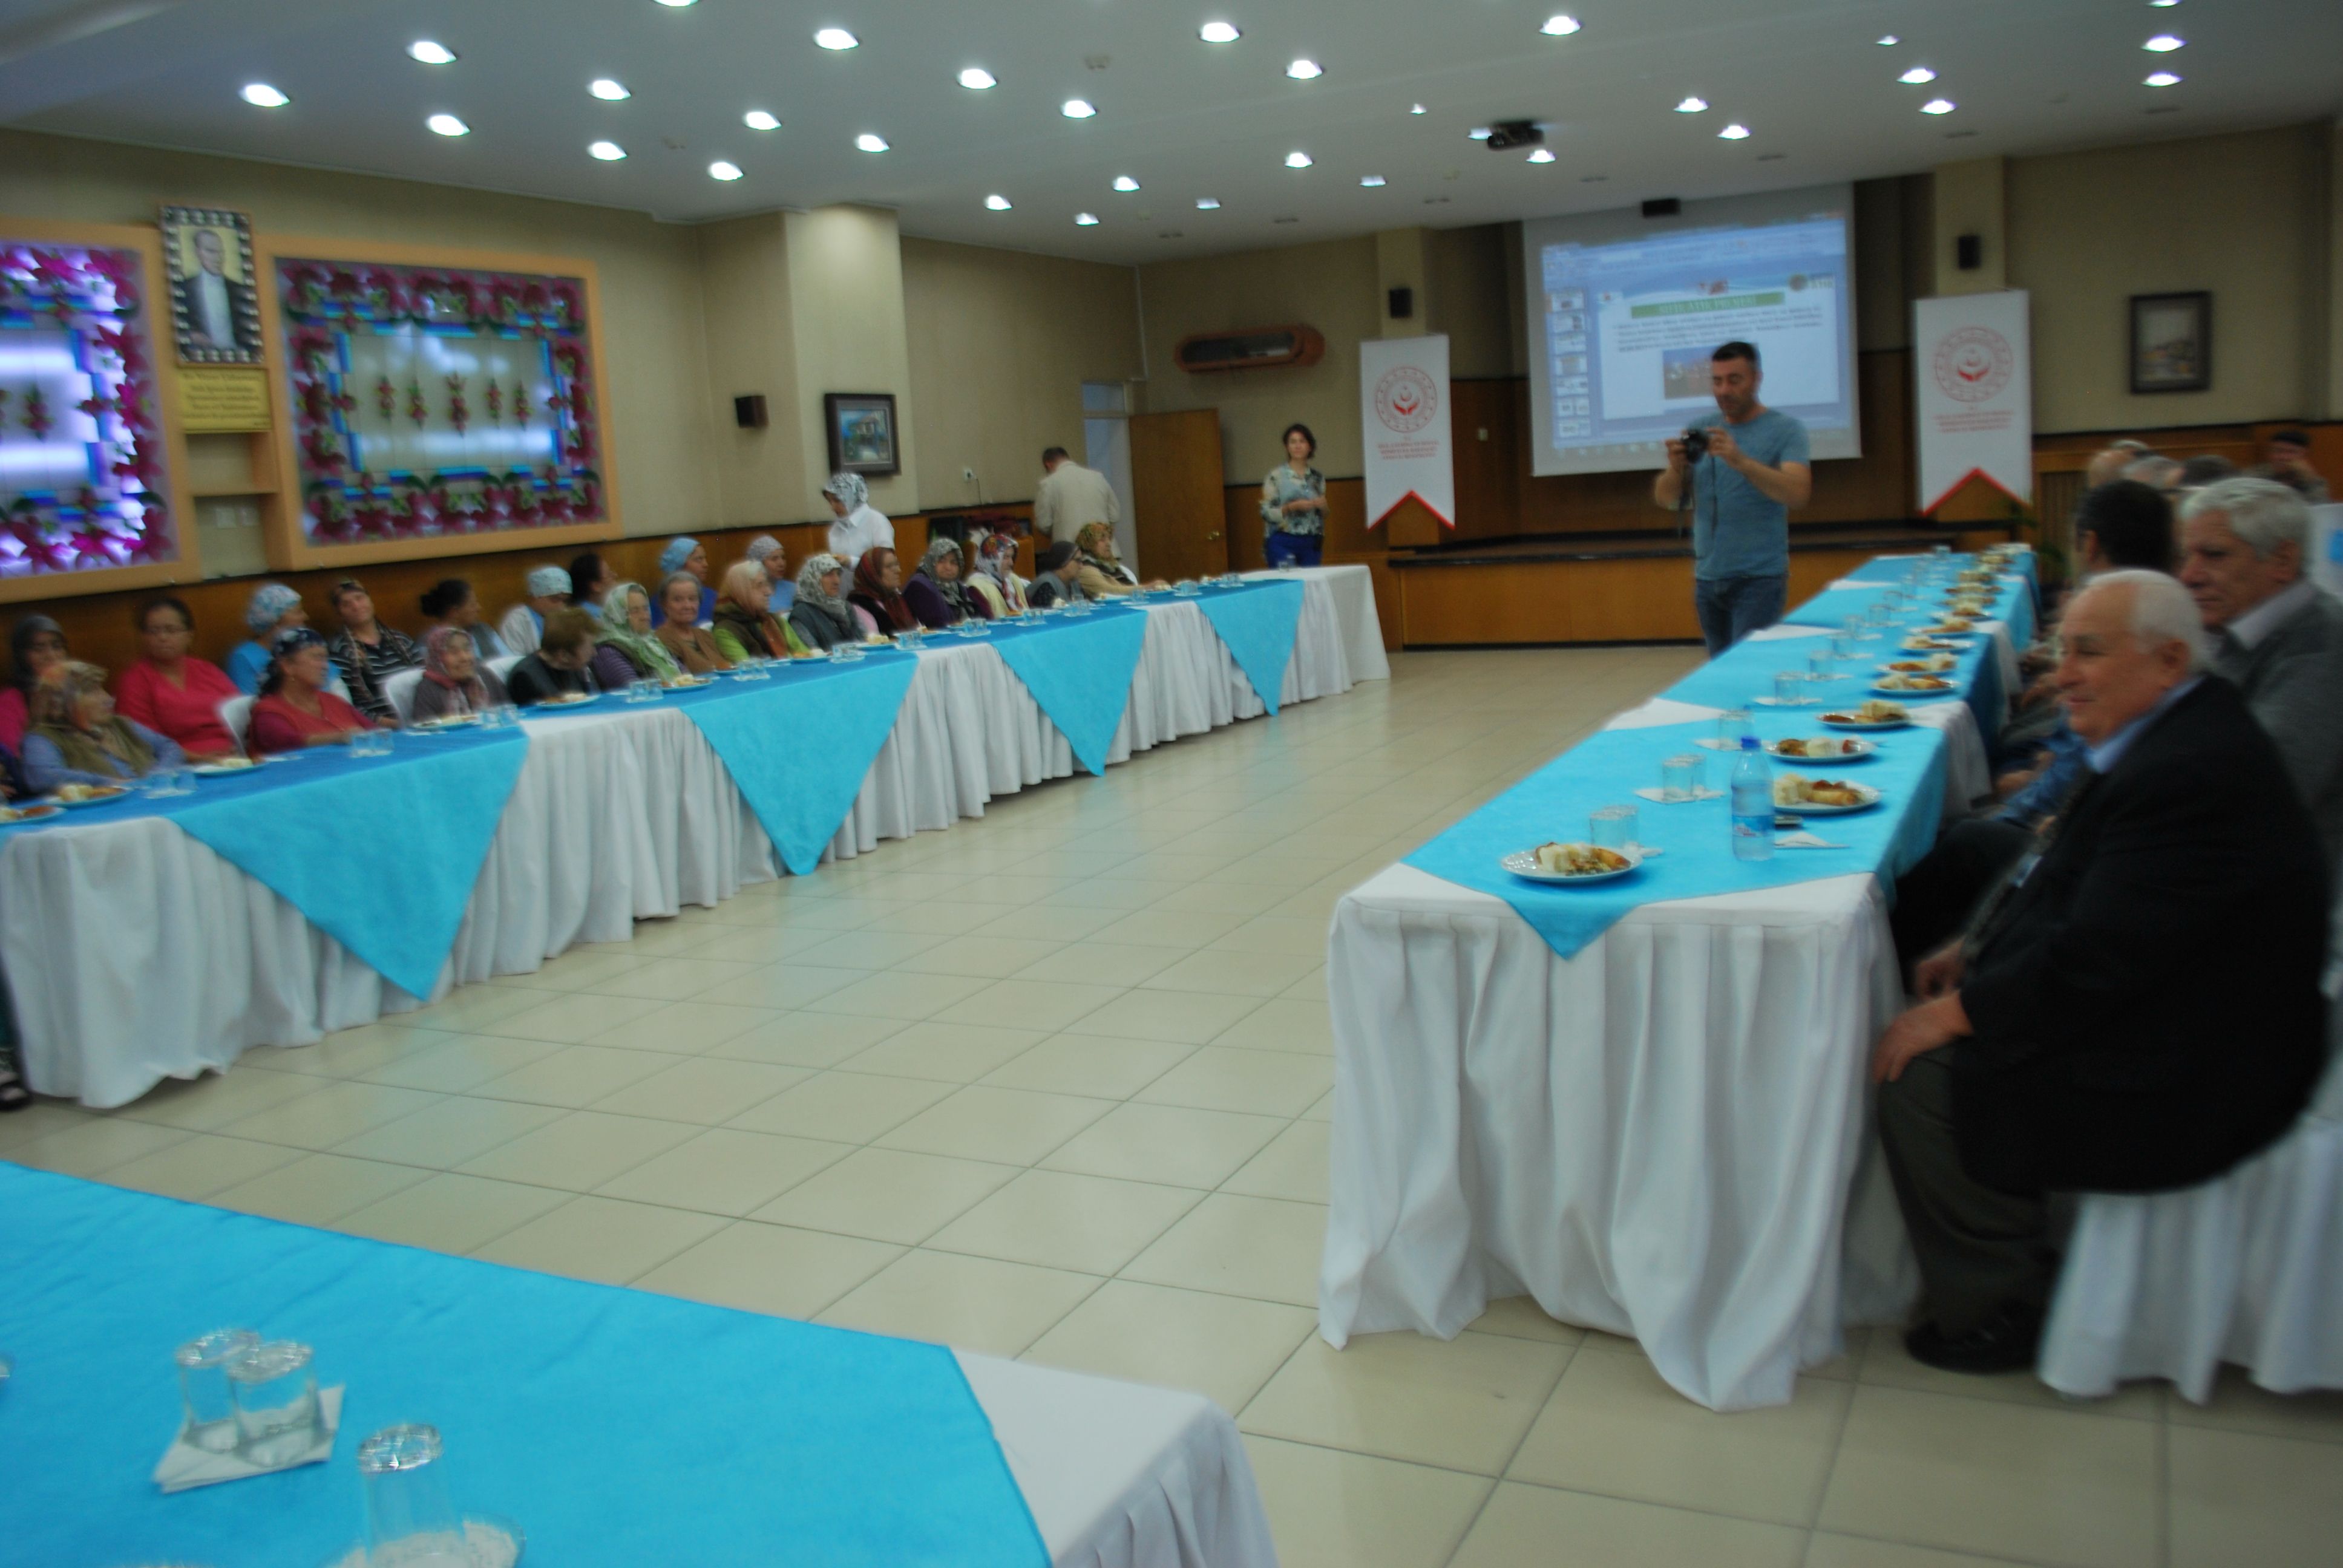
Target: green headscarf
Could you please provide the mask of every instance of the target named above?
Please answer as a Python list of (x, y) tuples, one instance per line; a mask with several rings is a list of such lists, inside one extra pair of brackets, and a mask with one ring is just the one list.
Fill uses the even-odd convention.
[(597, 642), (616, 646), (642, 678), (664, 680), (679, 678), (683, 673), (672, 656), (653, 633), (635, 631), (628, 622), (628, 607), (631, 594), (642, 594), (649, 604), (649, 593), (639, 584), (622, 581), (612, 588), (604, 601), (606, 612), (600, 623)]

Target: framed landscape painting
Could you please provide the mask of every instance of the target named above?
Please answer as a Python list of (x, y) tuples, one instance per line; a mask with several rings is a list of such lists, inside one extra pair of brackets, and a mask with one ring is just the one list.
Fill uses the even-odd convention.
[(2210, 386), (2210, 295), (2207, 291), (2131, 296), (2130, 389), (2135, 394), (2205, 390)]
[(867, 477), (893, 476), (900, 471), (895, 395), (830, 393), (824, 395), (825, 425), (830, 469), (834, 472), (850, 472)]

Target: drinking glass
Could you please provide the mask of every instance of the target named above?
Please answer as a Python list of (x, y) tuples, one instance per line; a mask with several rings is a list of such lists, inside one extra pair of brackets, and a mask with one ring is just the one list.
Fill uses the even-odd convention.
[(1832, 658), (1836, 660), (1847, 660), (1854, 657), (1855, 636), (1846, 630), (1833, 633), (1830, 639), (1830, 650)]
[(189, 793), (191, 789), (183, 769), (169, 766), (158, 765), (147, 773), (142, 782), (142, 794), (150, 799), (167, 799)]
[(1730, 709), (1720, 713), (1717, 719), (1716, 739), (1720, 749), (1737, 753), (1743, 736), (1755, 733), (1750, 713), (1745, 709)]
[(377, 729), (369, 729), (357, 730), (352, 735), (349, 744), (349, 750), (352, 757), (369, 758), (377, 755), (377, 739), (381, 732)]
[(194, 1446), (211, 1452), (231, 1452), (237, 1445), (236, 1409), (226, 1370), (261, 1342), (257, 1332), (246, 1329), (226, 1328), (211, 1331), (177, 1347), (174, 1358), (178, 1370), (184, 1407), (183, 1439)]
[(1638, 843), (1639, 809), (1632, 804), (1613, 804), (1597, 809), (1589, 815), (1589, 840), (1596, 846), (1616, 849), (1624, 849)]
[(466, 1568), (471, 1562), (462, 1524), (447, 1486), (441, 1437), (434, 1426), (409, 1423), (392, 1426), (372, 1434), (358, 1447), (357, 1461), (364, 1489), (367, 1563), (372, 1568)]
[(1775, 697), (1777, 706), (1803, 706), (1805, 700), (1806, 689), (1806, 678), (1804, 671), (1784, 670), (1777, 672), (1775, 680)]
[(273, 1468), (301, 1457), (314, 1445), (320, 1432), (320, 1410), (311, 1347), (289, 1340), (259, 1343), (228, 1366), (227, 1373), (235, 1403), (238, 1453), (251, 1463)]
[(1664, 800), (1679, 802), (1698, 799), (1704, 775), (1704, 757), (1696, 751), (1667, 757), (1663, 760), (1661, 791)]
[(633, 680), (629, 686), (626, 700), (631, 703), (650, 702), (659, 700), (662, 695), (662, 689), (658, 679), (644, 678)]
[(1827, 646), (1818, 647), (1810, 652), (1808, 678), (1810, 681), (1839, 678), (1838, 673), (1832, 668), (1833, 653)]

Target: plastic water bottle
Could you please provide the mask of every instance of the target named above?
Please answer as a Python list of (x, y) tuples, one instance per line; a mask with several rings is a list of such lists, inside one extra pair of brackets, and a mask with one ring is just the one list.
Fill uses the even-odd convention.
[(1755, 735), (1742, 735), (1739, 753), (1730, 778), (1731, 833), (1734, 854), (1739, 860), (1756, 861), (1771, 859), (1775, 848), (1773, 834), (1775, 809), (1771, 769)]

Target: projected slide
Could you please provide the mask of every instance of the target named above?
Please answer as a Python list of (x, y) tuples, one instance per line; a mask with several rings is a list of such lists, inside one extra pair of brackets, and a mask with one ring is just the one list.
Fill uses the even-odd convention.
[(1664, 441), (1715, 406), (1708, 382), (1714, 347), (1735, 338), (1758, 346), (1764, 371), (1761, 400), (1807, 423), (1815, 458), (1859, 456), (1853, 368), (1853, 305), (1845, 187), (1687, 204), (1681, 217), (1646, 222), (1638, 212), (1604, 213), (1524, 225), (1532, 310), (1534, 470), (1538, 475), (1659, 467)]

